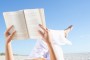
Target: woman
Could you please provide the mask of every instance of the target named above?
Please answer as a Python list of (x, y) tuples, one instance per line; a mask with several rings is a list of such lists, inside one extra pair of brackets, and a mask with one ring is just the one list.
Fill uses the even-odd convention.
[[(50, 37), (53, 39), (49, 39), (53, 41), (49, 41), (53, 44), (51, 44), (54, 51), (55, 55), (57, 59), (58, 60), (64, 60), (64, 57), (63, 52), (61, 46), (62, 45), (67, 45), (65, 44), (71, 45), (71, 42), (66, 38), (68, 34), (72, 29), (73, 26), (72, 25), (67, 28), (68, 29), (62, 30), (55, 30), (49, 29)], [(36, 45), (35, 44), (34, 48), (30, 54), (27, 59), (38, 57), (36, 58), (40, 57), (43, 58), (43, 57), (47, 59), (45, 60), (50, 60), (50, 55), (47, 44), (42, 40), (37, 40)]]
[[(11, 26), (11, 27), (7, 29), (5, 33), (6, 41), (6, 60), (14, 60), (11, 46), (11, 41), (13, 37), (16, 32), (17, 31), (12, 32), (12, 34), (9, 33), (9, 32), (12, 28), (14, 26)], [(50, 42), (49, 33), (48, 29), (43, 28), (43, 26), (41, 25), (39, 25), (40, 27), (44, 32), (44, 33), (41, 31), (40, 30), (38, 31), (41, 36), (42, 36), (43, 40), (47, 43), (50, 54), (50, 59), (52, 60), (56, 60), (56, 58), (53, 50)], [(31, 59), (34, 60), (45, 60), (45, 58), (34, 58), (36, 59)]]
[[(44, 41), (47, 45), (50, 56), (50, 59), (49, 60), (57, 60), (55, 53), (51, 44), (52, 44), (51, 41), (52, 40), (51, 37), (50, 32), (47, 28), (43, 28), (43, 26), (41, 25), (39, 25), (40, 27), (44, 32), (44, 33), (40, 30), (38, 31), (39, 33), (42, 37)], [(12, 26), (8, 28), (5, 33), (6, 41), (6, 60), (14, 60), (11, 46), (11, 41), (13, 37), (16, 32), (17, 31), (13, 31), (10, 35), (9, 31), (12, 29), (13, 26)], [(31, 60), (47, 60), (45, 57), (34, 57), (36, 58), (32, 58)], [(72, 26), (71, 26), (66, 29), (65, 30), (65, 37), (67, 35), (70, 30), (71, 30)]]

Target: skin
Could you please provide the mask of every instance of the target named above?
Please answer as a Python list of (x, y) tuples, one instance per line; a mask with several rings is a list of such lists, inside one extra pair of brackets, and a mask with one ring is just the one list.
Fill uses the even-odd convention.
[(13, 26), (11, 26), (6, 30), (5, 34), (6, 42), (6, 60), (14, 60), (12, 52), (11, 43), (11, 41), (13, 37), (16, 32), (17, 31), (15, 31), (10, 34), (9, 32)]
[[(6, 47), (5, 45), (6, 49), (6, 53), (5, 57), (6, 55), (6, 60), (14, 60), (12, 49), (11, 44), (12, 39), (14, 36), (16, 32), (17, 31), (13, 31), (10, 35), (9, 31), (14, 27), (12, 26), (11, 26), (6, 30), (5, 34), (6, 42)], [(38, 32), (41, 36), (43, 39), (47, 44), (49, 50), (50, 56), (50, 60), (57, 60), (53, 49), (50, 41), (51, 41), (51, 37), (49, 33), (49, 30), (46, 28), (45, 28), (41, 25), (38, 26), (44, 31), (44, 33), (40, 30), (38, 30)], [(68, 28), (64, 30), (66, 35), (65, 36), (71, 31), (72, 26), (69, 26)], [(34, 59), (24, 59), (27, 60), (47, 60), (44, 58), (36, 58)]]
[(47, 44), (49, 50), (50, 56), (50, 60), (57, 60), (53, 49), (50, 41), (51, 41), (51, 38), (49, 37), (51, 37), (49, 33), (49, 31), (46, 27), (46, 29), (41, 25), (39, 25), (42, 29), (44, 32), (44, 33), (41, 31), (40, 30), (38, 31), (40, 35), (41, 35), (43, 39)]
[[(6, 40), (6, 60), (14, 60), (12, 49), (11, 44), (12, 39), (14, 36), (16, 32), (17, 31), (13, 31), (10, 35), (9, 31), (12, 29), (13, 26), (11, 26), (6, 30), (5, 34)], [(49, 33), (48, 29), (43, 28), (43, 26), (41, 25), (39, 25), (40, 27), (44, 32), (44, 33), (41, 31), (40, 30), (38, 31), (41, 36), (42, 36), (43, 40), (47, 43), (50, 54), (50, 56), (51, 60), (56, 60), (56, 58), (53, 50), (51, 44), (49, 40), (49, 36), (48, 31)], [(45, 58), (37, 58), (35, 59), (31, 59), (34, 60), (45, 60)]]

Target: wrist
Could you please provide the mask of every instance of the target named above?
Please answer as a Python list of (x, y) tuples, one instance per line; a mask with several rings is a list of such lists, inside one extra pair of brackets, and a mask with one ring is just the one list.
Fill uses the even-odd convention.
[(12, 43), (8, 42), (10, 43), (6, 42), (6, 46), (12, 45), (10, 44)]
[(47, 43), (48, 47), (51, 47), (53, 45), (49, 42)]

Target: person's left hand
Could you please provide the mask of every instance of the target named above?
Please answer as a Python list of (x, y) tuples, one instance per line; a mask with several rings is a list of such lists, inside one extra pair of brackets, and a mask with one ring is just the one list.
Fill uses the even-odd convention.
[(13, 31), (10, 35), (9, 31), (12, 29), (13, 25), (9, 27), (5, 32), (6, 44), (9, 44), (11, 41), (13, 37), (16, 32), (17, 31)]

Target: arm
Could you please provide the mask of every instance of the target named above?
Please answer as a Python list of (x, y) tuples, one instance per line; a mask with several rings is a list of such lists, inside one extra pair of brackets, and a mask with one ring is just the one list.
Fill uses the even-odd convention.
[(50, 55), (50, 60), (57, 60), (53, 49), (51, 43), (47, 43), (49, 49)]
[(44, 32), (44, 33), (40, 30), (38, 31), (40, 35), (41, 35), (43, 39), (47, 44), (50, 54), (50, 60), (57, 60), (53, 49), (50, 41), (51, 41), (49, 33), (49, 31), (46, 27), (46, 29), (41, 25), (39, 25), (40, 27)]
[[(6, 46), (5, 44), (6, 49), (5, 52), (6, 50), (6, 54), (5, 57), (6, 55), (6, 60), (14, 60), (12, 49), (11, 45), (11, 41), (16, 31), (14, 31), (11, 35), (9, 32), (12, 28), (14, 26), (12, 26), (8, 28), (5, 33), (6, 41)], [(38, 58), (36, 59), (24, 59), (27, 60), (46, 60), (43, 58)]]
[(11, 40), (14, 35), (16, 31), (14, 31), (11, 35), (9, 32), (13, 26), (12, 26), (8, 28), (5, 33), (6, 41), (6, 46), (5, 44), (6, 50), (5, 49), (6, 53), (6, 60), (14, 60), (12, 51), (11, 44)]

